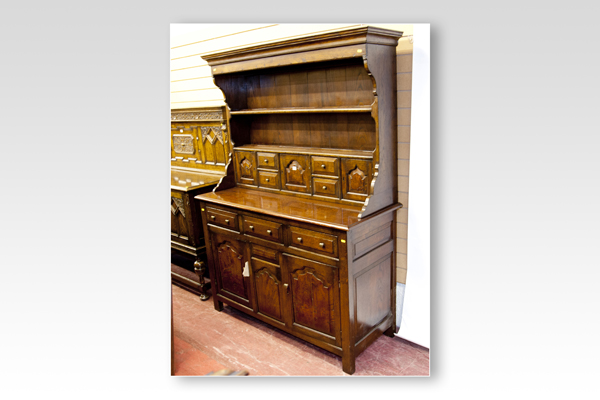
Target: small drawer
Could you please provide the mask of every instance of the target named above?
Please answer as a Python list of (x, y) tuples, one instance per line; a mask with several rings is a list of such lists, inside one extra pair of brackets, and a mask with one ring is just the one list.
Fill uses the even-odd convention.
[(337, 236), (336, 236), (295, 227), (290, 227), (291, 238), (290, 245), (291, 246), (314, 251), (324, 254), (334, 256), (338, 256), (337, 241)]
[(259, 184), (260, 187), (278, 189), (279, 187), (279, 172), (274, 172), (262, 171), (258, 170)]
[(339, 176), (339, 158), (334, 158), (326, 157), (312, 156), (312, 175), (318, 175)]
[(253, 257), (257, 257), (270, 261), (274, 263), (279, 264), (278, 251), (274, 250), (261, 246), (253, 244), (252, 245), (252, 255)]
[(209, 224), (216, 225), (239, 231), (239, 224), (237, 214), (230, 212), (218, 209), (208, 207), (206, 208), (207, 222)]
[(318, 195), (339, 198), (339, 182), (337, 179), (333, 179), (313, 178), (314, 195)]
[(277, 170), (278, 168), (278, 155), (275, 153), (265, 153), (259, 152), (257, 153), (258, 161), (258, 168), (271, 169)]
[(273, 222), (256, 218), (248, 217), (244, 217), (243, 226), (243, 233), (253, 236), (272, 241), (276, 242), (283, 243), (282, 225), (278, 223)]

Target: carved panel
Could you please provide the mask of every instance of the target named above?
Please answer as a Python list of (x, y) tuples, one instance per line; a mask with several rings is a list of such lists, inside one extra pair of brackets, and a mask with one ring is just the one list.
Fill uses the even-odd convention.
[(281, 292), (280, 291), (280, 283), (276, 276), (272, 275), (266, 268), (264, 268), (255, 273), (255, 284), (259, 311), (281, 321), (282, 317), (280, 303)]
[(302, 270), (296, 271), (292, 274), (292, 290), (293, 304), (294, 322), (322, 332), (334, 335), (333, 290), (331, 286), (331, 282), (326, 282), (324, 278), (320, 277), (312, 268), (307, 267)]
[(244, 266), (243, 259), (243, 255), (230, 242), (226, 241), (218, 246), (217, 250), (218, 254), (217, 261), (217, 266), (220, 272), (221, 286), (223, 289), (247, 299), (248, 297), (244, 282), (243, 271)]
[(185, 218), (185, 212), (184, 207), (183, 200), (178, 198), (173, 197), (172, 199), (171, 210), (174, 215), (176, 215), (177, 211), (180, 211), (184, 218)]
[(216, 126), (201, 126), (201, 131), (202, 141), (208, 140), (213, 145), (217, 139), (222, 145), (224, 142), (223, 133), (220, 127)]
[(287, 182), (291, 184), (304, 185), (304, 179), (303, 175), (305, 171), (299, 163), (294, 159), (286, 168), (286, 174)]
[(371, 180), (373, 176), (372, 169), (372, 161), (353, 159), (343, 159), (343, 190), (342, 197), (351, 200), (364, 201), (369, 194), (370, 190)]
[(218, 112), (194, 112), (172, 113), (171, 116), (171, 121), (188, 121), (211, 120), (216, 120), (223, 119), (223, 115), (220, 111)]
[(240, 169), (242, 177), (251, 178), (253, 179), (253, 176), (254, 172), (252, 163), (246, 158), (245, 158), (241, 161), (240, 165), (241, 169)]
[(300, 155), (295, 155), (281, 154), (280, 159), (282, 174), (283, 187), (287, 190), (306, 193), (310, 192), (310, 174), (308, 156)]
[(185, 218), (185, 213), (182, 200), (178, 198), (172, 198), (171, 207), (171, 236), (177, 238), (176, 241), (187, 243), (189, 238), (189, 234), (188, 229), (187, 222)]
[(367, 185), (366, 181), (367, 177), (366, 178), (365, 172), (356, 166), (348, 175), (348, 192), (358, 193), (365, 194), (367, 193)]
[(173, 141), (173, 148), (176, 153), (185, 154), (194, 154), (195, 150), (194, 151), (194, 146), (193, 137), (190, 135), (186, 135), (174, 134), (172, 139)]

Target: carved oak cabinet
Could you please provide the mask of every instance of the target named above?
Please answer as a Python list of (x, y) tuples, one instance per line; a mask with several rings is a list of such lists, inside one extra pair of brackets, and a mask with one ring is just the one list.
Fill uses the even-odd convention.
[(340, 356), (345, 373), (354, 374), (356, 357), (383, 333), (392, 336), (396, 329), (395, 313), (395, 235), (397, 203), (397, 172), (396, 45), (402, 33), (370, 27), (362, 27), (238, 49), (203, 56), (210, 65), (216, 84), (225, 94), (234, 154), (225, 177), (212, 193), (198, 195), (205, 237), (210, 238), (207, 250), (215, 308), (221, 311), (224, 303)]
[(208, 300), (210, 284), (205, 281), (206, 269), (206, 251), (205, 240), (201, 224), (201, 218), (194, 197), (199, 194), (211, 191), (224, 175), (231, 151), (231, 145), (228, 139), (225, 107), (180, 110), (173, 110), (171, 114), (171, 238), (172, 260), (171, 275), (173, 283), (199, 295), (202, 300)]

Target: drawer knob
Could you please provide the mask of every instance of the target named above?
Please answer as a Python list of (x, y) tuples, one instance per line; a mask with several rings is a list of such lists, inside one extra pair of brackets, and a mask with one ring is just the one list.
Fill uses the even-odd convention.
[(268, 164), (266, 163), (268, 163), (268, 159), (264, 159), (264, 163)]
[(325, 166), (327, 165), (323, 164), (322, 163), (321, 168), (325, 169), (327, 167)]
[(268, 182), (271, 180), (268, 178), (266, 178), (265, 181)]
[(300, 242), (302, 242), (302, 237), (298, 237), (297, 240)]
[(324, 248), (324, 243), (319, 243), (319, 246), (322, 248)]
[(225, 223), (228, 224), (229, 224), (229, 219), (225, 219)]
[(323, 186), (322, 189), (325, 190), (328, 188), (325, 186)]
[(213, 220), (215, 220), (215, 216), (213, 215), (212, 215), (209, 217)]
[(253, 230), (254, 228), (253, 224), (252, 226), (251, 224), (249, 227), (250, 230)]
[(272, 230), (268, 229), (270, 230), (267, 230), (267, 232), (270, 236), (272, 234)]

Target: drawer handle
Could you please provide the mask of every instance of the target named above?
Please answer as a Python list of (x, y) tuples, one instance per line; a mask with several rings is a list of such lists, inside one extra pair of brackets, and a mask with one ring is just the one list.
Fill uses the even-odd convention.
[(302, 237), (298, 237), (297, 240), (300, 242), (302, 242)]
[(215, 216), (213, 215), (212, 215), (209, 217), (213, 220), (215, 220)]
[(286, 291), (286, 294), (289, 294), (289, 285), (286, 283), (283, 285)]
[(268, 159), (264, 159), (264, 163), (268, 164)]
[(254, 230), (254, 226), (252, 225), (250, 225), (249, 228), (250, 230)]
[(268, 178), (266, 178), (265, 181), (268, 182), (271, 180)]
[(270, 236), (272, 234), (272, 230), (268, 229), (270, 230), (267, 230), (267, 232)]
[(225, 223), (228, 224), (229, 224), (230, 219), (229, 221), (229, 219), (225, 219)]
[(319, 243), (319, 246), (322, 248), (324, 248), (324, 243)]
[(325, 166), (327, 165), (323, 164), (322, 163), (321, 168), (325, 169), (327, 167)]
[(328, 188), (325, 186), (323, 186), (322, 189), (325, 190)]

